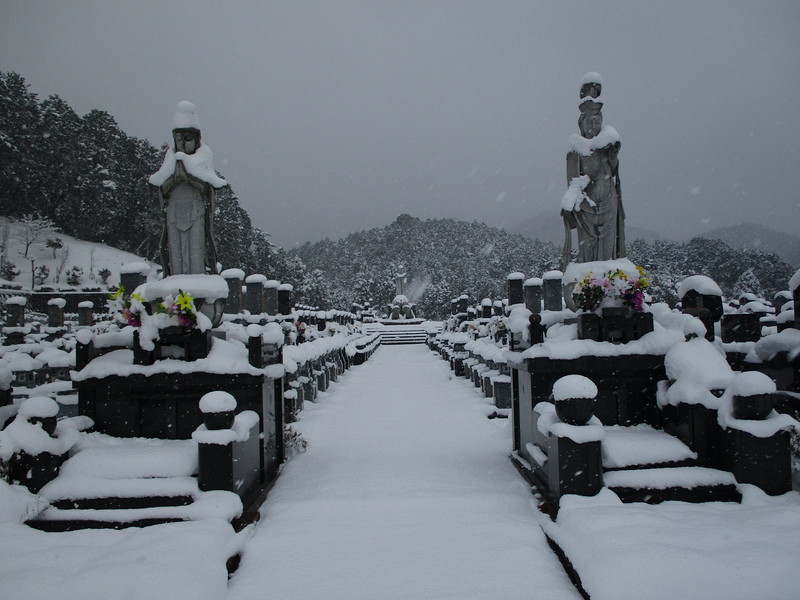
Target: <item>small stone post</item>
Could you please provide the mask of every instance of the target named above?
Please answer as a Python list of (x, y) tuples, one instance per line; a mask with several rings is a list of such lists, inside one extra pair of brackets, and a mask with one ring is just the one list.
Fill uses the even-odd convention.
[(540, 278), (530, 278), (524, 282), (523, 286), (525, 303), (526, 308), (534, 314), (540, 313), (542, 309), (542, 294), (543, 280)]
[(253, 315), (258, 315), (263, 313), (265, 309), (264, 302), (264, 284), (267, 280), (265, 275), (260, 274), (254, 274), (247, 277), (245, 281), (247, 288), (245, 299), (245, 308)]
[(64, 308), (66, 305), (66, 300), (63, 298), (54, 298), (48, 301), (47, 311), (48, 315), (48, 327), (53, 328), (64, 328)]
[(485, 319), (491, 318), (492, 314), (492, 308), (493, 304), (491, 298), (484, 298), (481, 302), (481, 317)]
[(563, 272), (556, 270), (545, 272), (543, 279), (544, 310), (555, 311), (559, 311), (563, 309), (562, 298), (562, 282)]
[(233, 442), (236, 436), (232, 430), (237, 403), (234, 397), (227, 392), (218, 391), (205, 394), (200, 401), (200, 409), (203, 414), (204, 424), (194, 432), (192, 437), (198, 442), (198, 486), (201, 491), (218, 490), (233, 491)]
[(83, 301), (78, 304), (78, 325), (82, 327), (91, 327), (94, 323), (93, 311), (94, 303), (90, 301)]
[(285, 316), (290, 315), (292, 311), (293, 297), (293, 285), (285, 283), (278, 286), (278, 314)]
[(523, 273), (519, 272), (515, 272), (508, 275), (507, 280), (508, 307), (518, 304), (522, 304), (524, 302), (523, 289), (523, 281), (525, 278)]
[[(9, 473), (11, 482), (21, 484), (35, 494), (57, 476), (61, 466), (68, 457), (72, 445), (64, 444), (62, 453), (58, 454), (47, 451), (31, 454), (25, 451), (21, 451), (15, 454), (9, 463)], [(29, 444), (35, 439), (42, 448), (48, 440), (52, 446), (52, 438), (58, 438), (56, 431), (59, 404), (50, 397), (31, 397), (21, 403), (16, 420), (5, 429), (10, 433), (19, 429), (18, 435), (24, 435)]]
[(265, 302), (267, 314), (271, 316), (278, 314), (278, 290), (281, 284), (278, 280), (268, 280), (265, 284)]
[(228, 285), (228, 294), (225, 306), (225, 314), (237, 314), (241, 312), (243, 303), (242, 284), (245, 274), (243, 270), (235, 268), (222, 270), (220, 274), (225, 280)]

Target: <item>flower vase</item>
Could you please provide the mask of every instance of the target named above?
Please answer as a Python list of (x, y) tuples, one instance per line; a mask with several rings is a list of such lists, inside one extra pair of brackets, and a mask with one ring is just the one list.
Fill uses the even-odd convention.
[(628, 315), (628, 308), (624, 306), (624, 299), (617, 297), (607, 297), (602, 299), (599, 306), (600, 313), (604, 319), (605, 318), (624, 317)]

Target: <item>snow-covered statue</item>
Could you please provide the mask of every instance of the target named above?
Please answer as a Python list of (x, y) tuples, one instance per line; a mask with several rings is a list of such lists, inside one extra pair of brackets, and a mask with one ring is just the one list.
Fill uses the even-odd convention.
[(620, 182), (618, 172), (618, 155), (621, 145), (619, 134), (613, 127), (603, 125), (601, 92), (602, 86), (601, 77), (592, 71), (584, 76), (580, 93), (579, 109), (581, 113), (578, 122), (581, 135), (573, 134), (569, 141), (570, 150), (567, 155), (567, 176), (568, 188), (562, 199), (562, 215), (565, 226), (565, 240), (562, 269), (570, 262), (572, 249), (571, 229), (577, 229), (578, 250), (577, 261), (582, 263), (586, 262), (612, 260), (626, 256), (624, 236), (624, 211), (622, 206)]
[(401, 264), (400, 272), (395, 274), (395, 280), (396, 294), (393, 300), (391, 308), (391, 319), (398, 319), (401, 317), (408, 319), (413, 319), (414, 315), (412, 306), (406, 295), (406, 289), (407, 281), (406, 274)]
[(148, 181), (159, 190), (164, 221), (161, 248), (164, 275), (216, 273), (217, 256), (212, 227), (214, 210), (215, 191), (229, 184), (214, 171), (212, 153), (208, 146), (201, 142), (200, 126), (196, 106), (190, 102), (183, 101), (178, 104), (172, 122), (173, 142), (167, 151), (162, 167)]

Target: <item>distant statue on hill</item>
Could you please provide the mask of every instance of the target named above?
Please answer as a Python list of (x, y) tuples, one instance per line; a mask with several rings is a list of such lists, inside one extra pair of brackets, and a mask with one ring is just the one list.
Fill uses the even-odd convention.
[(568, 188), (562, 199), (562, 215), (565, 226), (565, 242), (562, 268), (570, 262), (572, 247), (571, 229), (577, 229), (578, 248), (577, 257), (578, 262), (602, 261), (625, 257), (624, 222), (625, 217), (622, 205), (618, 155), (621, 145), (619, 135), (613, 127), (603, 125), (601, 92), (602, 84), (599, 74), (589, 73), (584, 77), (580, 93), (579, 135), (573, 134), (570, 139), (570, 150), (567, 156), (567, 176)]
[(201, 142), (200, 126), (195, 105), (190, 102), (179, 102), (173, 118), (173, 143), (167, 152), (162, 166), (159, 171), (150, 177), (150, 184), (159, 190), (164, 223), (161, 245), (162, 261), (165, 275), (217, 273), (217, 255), (213, 232), (213, 222), (215, 191), (229, 184), (214, 172), (212, 151)]

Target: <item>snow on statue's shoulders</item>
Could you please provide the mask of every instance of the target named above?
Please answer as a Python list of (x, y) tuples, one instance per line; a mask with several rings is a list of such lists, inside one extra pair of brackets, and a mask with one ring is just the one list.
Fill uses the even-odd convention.
[(190, 155), (183, 152), (177, 152), (172, 148), (168, 149), (161, 168), (149, 178), (150, 184), (160, 187), (174, 174), (177, 162), (182, 161), (187, 173), (192, 176), (210, 185), (216, 189), (228, 186), (227, 182), (216, 174), (213, 165), (213, 153), (207, 145), (201, 143), (195, 152)]
[(611, 126), (608, 125), (603, 127), (598, 135), (592, 138), (586, 138), (576, 133), (571, 135), (569, 139), (569, 150), (588, 157), (595, 150), (601, 149), (620, 141), (619, 133)]
[(707, 295), (722, 296), (722, 292), (720, 288), (713, 279), (702, 275), (694, 275), (682, 280), (678, 287), (677, 292), (679, 298), (683, 298), (688, 291), (692, 290), (700, 294)]

